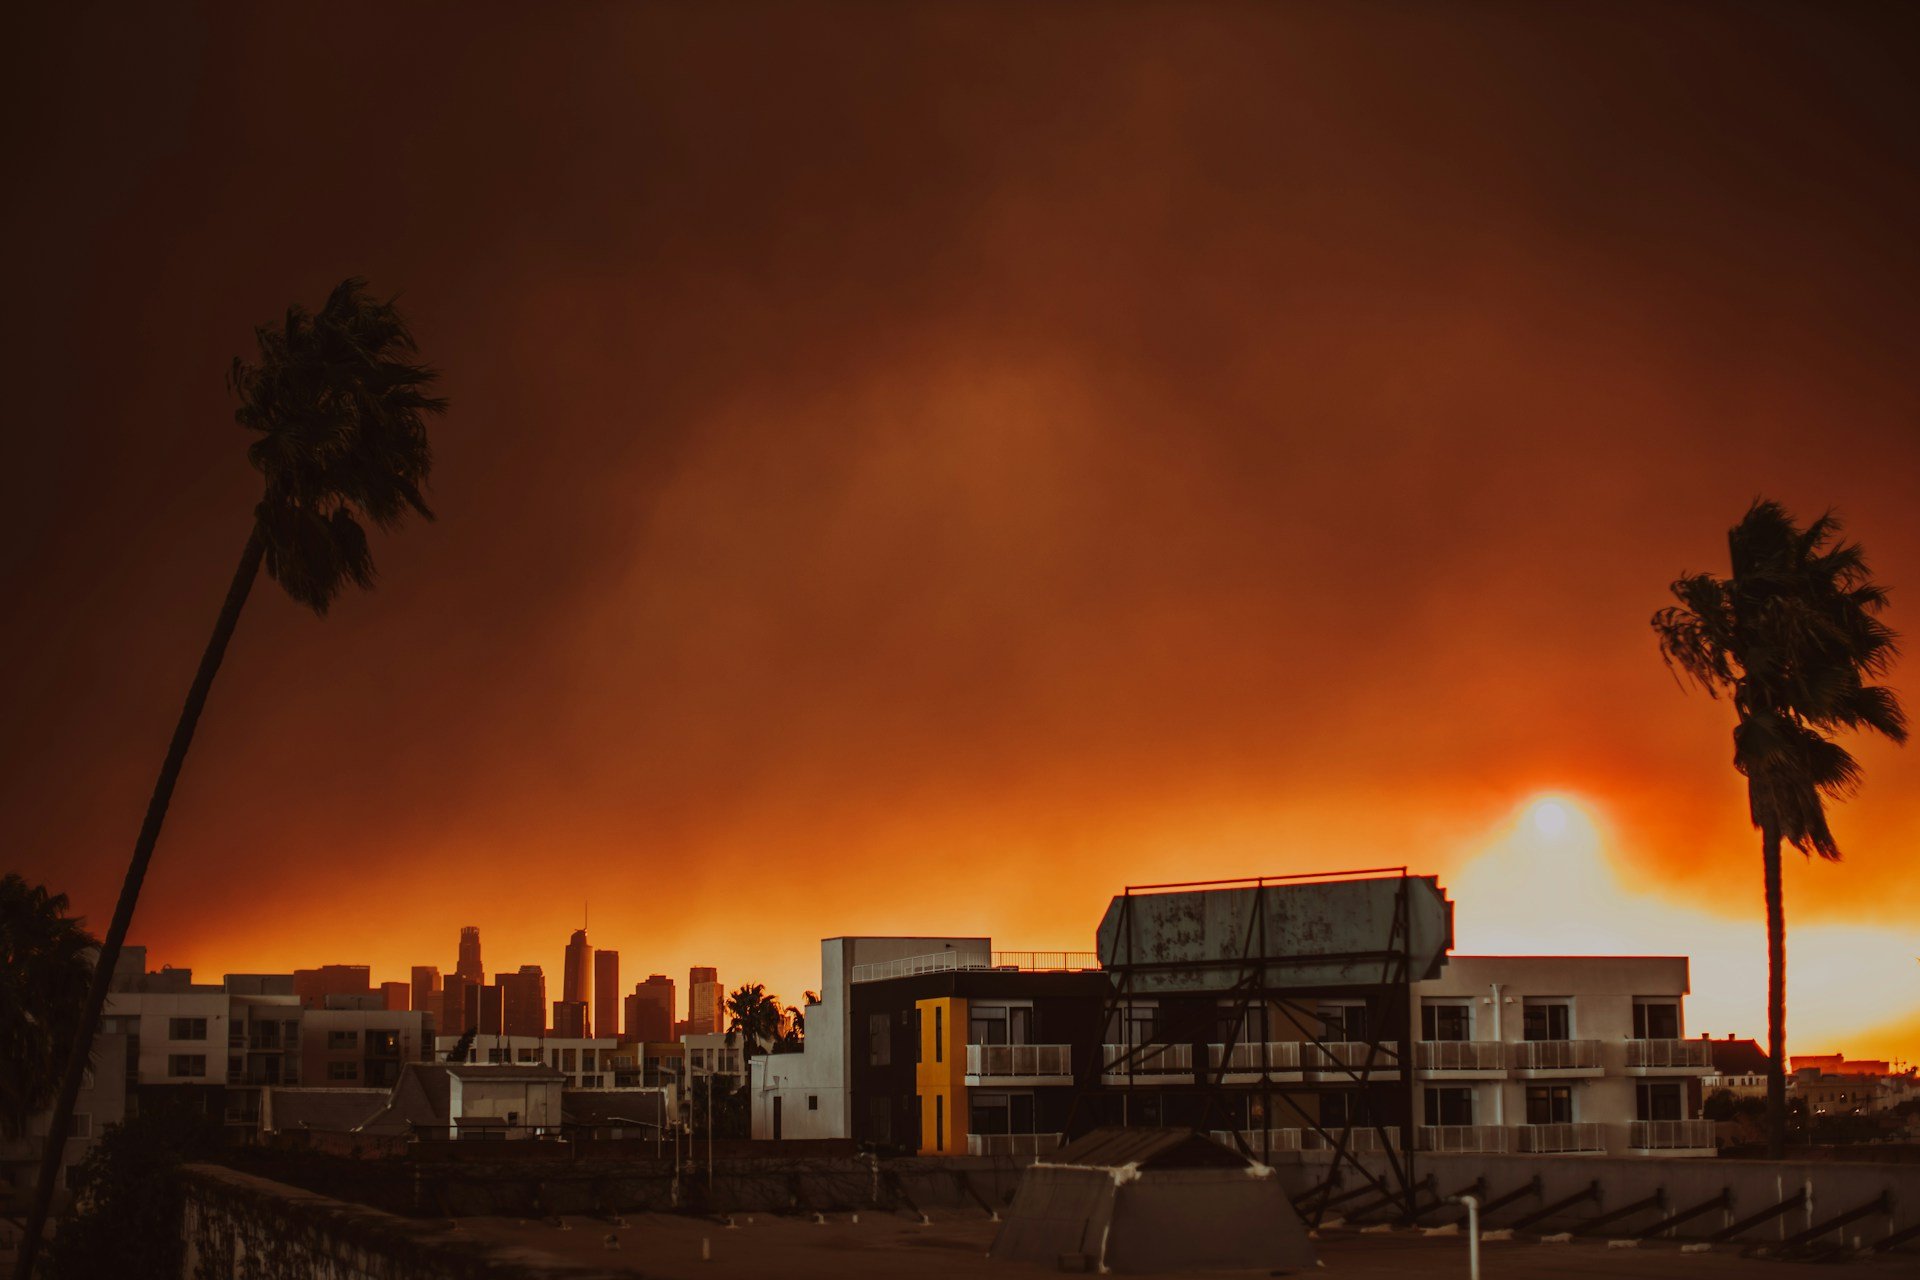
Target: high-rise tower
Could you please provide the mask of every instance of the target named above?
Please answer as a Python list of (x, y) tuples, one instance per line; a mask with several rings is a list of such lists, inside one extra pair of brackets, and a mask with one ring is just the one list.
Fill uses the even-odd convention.
[(484, 982), (479, 929), (475, 926), (466, 926), (461, 929), (458, 958), (455, 973), (471, 983), (479, 984)]
[(620, 1009), (622, 995), (619, 972), (619, 951), (609, 949), (600, 949), (594, 953), (592, 1027), (594, 1035), (601, 1038), (618, 1038), (621, 1030)]
[[(586, 929), (575, 930), (566, 948), (563, 977), (563, 1000), (568, 1003), (581, 1003), (591, 1007), (593, 978), (592, 967), (593, 950), (588, 941)], [(585, 1034), (593, 1035), (590, 1025)]]

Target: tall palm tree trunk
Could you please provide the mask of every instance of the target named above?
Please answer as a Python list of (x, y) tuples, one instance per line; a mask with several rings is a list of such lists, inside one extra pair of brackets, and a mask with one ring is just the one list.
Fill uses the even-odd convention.
[(84, 1013), (69, 1054), (46, 1141), (34, 1201), (16, 1261), (15, 1280), (30, 1280), (59, 1174), (71, 1121), (110, 983), (169, 804), (205, 702), (262, 561), (266, 543), (257, 524), (252, 530), (185, 702), (147, 810), (112, 919), (95, 964)]
[(1768, 940), (1768, 1013), (1767, 1148), (1769, 1159), (1784, 1158), (1787, 1134), (1785, 1015), (1786, 966), (1782, 868), (1782, 840), (1778, 830), (1770, 825), (1763, 828), (1763, 852)]

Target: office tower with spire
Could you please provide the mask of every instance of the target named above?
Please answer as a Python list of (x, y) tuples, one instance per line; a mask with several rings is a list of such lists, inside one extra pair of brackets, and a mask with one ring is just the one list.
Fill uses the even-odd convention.
[(600, 949), (593, 954), (593, 1002), (591, 1022), (594, 1035), (601, 1038), (618, 1039), (620, 1032), (620, 1009), (621, 999), (618, 950)]
[[(563, 1002), (591, 1006), (593, 973), (592, 968), (593, 950), (588, 941), (587, 933), (584, 927), (573, 933), (566, 947), (563, 975)], [(593, 1034), (590, 1027), (586, 1034)]]

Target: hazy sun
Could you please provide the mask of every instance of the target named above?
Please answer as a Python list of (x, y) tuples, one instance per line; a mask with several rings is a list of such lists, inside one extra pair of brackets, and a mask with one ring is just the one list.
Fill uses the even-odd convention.
[(1535, 831), (1550, 840), (1559, 839), (1567, 834), (1572, 820), (1572, 807), (1567, 800), (1554, 796), (1544, 796), (1531, 801), (1527, 807), (1526, 815)]

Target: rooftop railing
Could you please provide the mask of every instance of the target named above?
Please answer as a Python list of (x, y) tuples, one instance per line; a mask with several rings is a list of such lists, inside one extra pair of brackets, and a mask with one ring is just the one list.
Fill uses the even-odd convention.
[(854, 965), (850, 979), (855, 984), (942, 972), (984, 970), (1029, 971), (1073, 971), (1099, 969), (1096, 953), (1067, 951), (1012, 951), (974, 952), (949, 949), (929, 954)]

